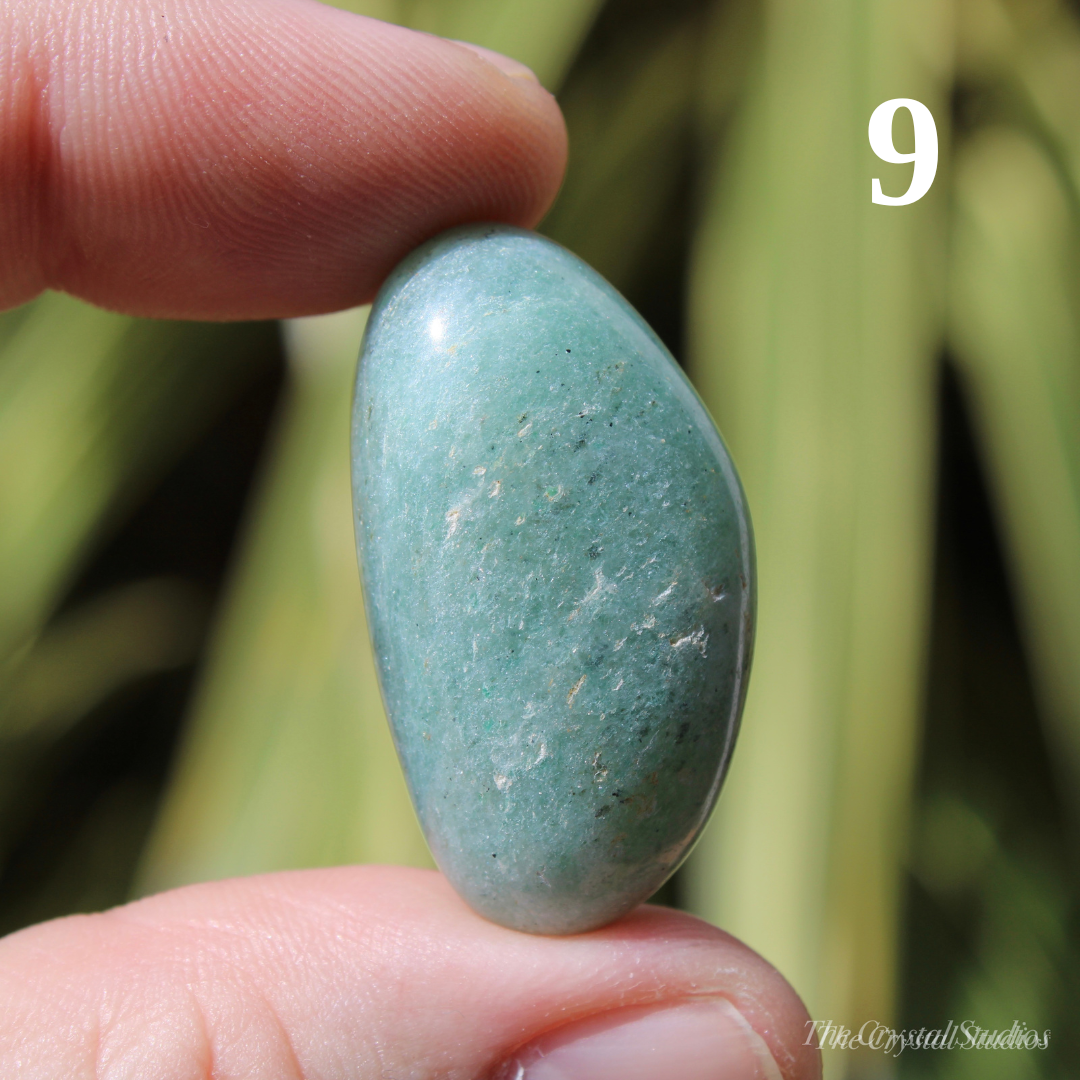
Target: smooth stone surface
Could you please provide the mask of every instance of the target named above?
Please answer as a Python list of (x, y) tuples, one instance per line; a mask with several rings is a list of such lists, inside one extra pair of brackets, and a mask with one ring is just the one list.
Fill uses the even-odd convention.
[(753, 546), (748, 512), (732, 463), (704, 407), (664, 347), (632, 308), (597, 274), (565, 249), (530, 232), (479, 225), (445, 233), (410, 255), (385, 283), (371, 314), (361, 355), (354, 408), (353, 454), (358, 543), (368, 614), (387, 712), (420, 820), (437, 863), (463, 897), (482, 915), (512, 928), (541, 933), (571, 933), (604, 925), (650, 896), (685, 857), (714, 804), (732, 748), (746, 687), (753, 632)]

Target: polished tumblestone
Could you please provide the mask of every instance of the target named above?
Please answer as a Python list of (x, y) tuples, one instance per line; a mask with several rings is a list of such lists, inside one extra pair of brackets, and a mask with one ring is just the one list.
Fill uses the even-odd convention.
[(482, 225), (446, 232), (407, 257), (383, 286), (369, 320), (358, 373), (352, 434), (358, 545), (368, 614), (385, 703), (416, 809), (437, 864), (478, 912), (513, 929), (567, 934), (604, 925), (646, 898), (673, 872), (699, 833), (714, 803), (732, 749), (746, 687), (753, 633), (753, 548), (748, 513), (734, 467), (708, 414), (664, 347), (635, 311), (595, 272), (563, 248), (530, 232)]

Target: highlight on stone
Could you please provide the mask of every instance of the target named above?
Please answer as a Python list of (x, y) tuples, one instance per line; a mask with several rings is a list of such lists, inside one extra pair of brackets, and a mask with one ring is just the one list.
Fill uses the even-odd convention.
[(754, 630), (754, 556), (750, 519), (734, 466), (710, 417), (669, 353), (632, 307), (598, 274), (561, 246), (532, 233), (504, 226), (469, 226), (444, 233), (406, 257), (385, 283), (372, 310), (361, 352), (351, 429), (357, 541), (367, 610), (384, 702), (418, 816), (437, 864), (472, 908), (498, 923), (529, 932), (564, 935), (603, 926), (650, 896), (684, 859), (712, 810), (731, 754), (746, 690)]

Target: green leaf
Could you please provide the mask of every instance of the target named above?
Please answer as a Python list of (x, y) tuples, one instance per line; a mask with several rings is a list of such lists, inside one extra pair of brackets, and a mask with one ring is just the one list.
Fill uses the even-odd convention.
[(335, 315), (293, 322), (289, 338), (294, 379), (271, 457), (204, 676), (175, 777), (144, 862), (139, 890), (152, 891), (191, 881), (279, 869), (352, 862), (431, 863), (414, 817), (383, 713), (366, 626), (354, 548), (349, 469), (350, 391), (367, 308)]
[(560, 98), (570, 136), (570, 163), (566, 180), (553, 209), (543, 223), (543, 232), (576, 252), (622, 291), (628, 291), (641, 277), (654, 250), (658, 231), (670, 226), (670, 205), (689, 158), (687, 145), (692, 134), (702, 21), (694, 11), (673, 23), (656, 20), (620, 40), (617, 46), (573, 75)]
[(867, 1019), (888, 1022), (895, 1009), (896, 939), (928, 593), (935, 367), (940, 341), (945, 194), (941, 176), (924, 200), (905, 208), (871, 205), (871, 177), (880, 177), (888, 195), (905, 190), (912, 167), (885, 165), (870, 150), (866, 128), (873, 109), (889, 97), (915, 97), (937, 118), (944, 172), (948, 169), (948, 26), (940, 7), (890, 0), (839, 4), (817, 1), (795, 5), (768, 3), (747, 89), (709, 185), (691, 276), (691, 375), (728, 441), (746, 486), (758, 543), (760, 593), (757, 647), (742, 733), (717, 814), (687, 866), (690, 907), (740, 936), (784, 971), (816, 1014), (857, 1026)]
[(961, 367), (991, 469), (991, 482), (1011, 555), (1030, 659), (1061, 778), (1061, 792), (1080, 816), (1080, 483), (1080, 260), (1080, 231), (1068, 195), (1046, 154), (1030, 138), (1015, 130), (992, 127), (970, 141), (958, 157), (949, 326), (951, 346)]
[(92, 545), (142, 490), (209, 421), (273, 350), (272, 330), (266, 324), (223, 326), (132, 319), (97, 309), (61, 294), (48, 293), (18, 313), (5, 315), (0, 326), (0, 521), (0, 679), (16, 649), (28, 647)]

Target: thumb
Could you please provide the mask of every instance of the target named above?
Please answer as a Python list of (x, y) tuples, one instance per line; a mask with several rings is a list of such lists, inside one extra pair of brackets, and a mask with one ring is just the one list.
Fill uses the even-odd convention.
[(820, 1076), (819, 1054), (807, 1041), (806, 1014), (792, 988), (762, 959), (724, 933), (681, 913), (646, 907), (604, 930), (567, 938), (539, 938), (496, 927), (469, 911), (436, 873), (379, 866), (288, 873), (189, 887), (100, 915), (68, 918), (20, 932), (0, 942), (0, 1075), (32, 1080), (61, 1077), (152, 1077), (173, 1080), (251, 1076), (313, 1080), (374, 1080), (385, 1077), (452, 1080), (497, 1076), (523, 1080), (767, 1080), (809, 1080)]

